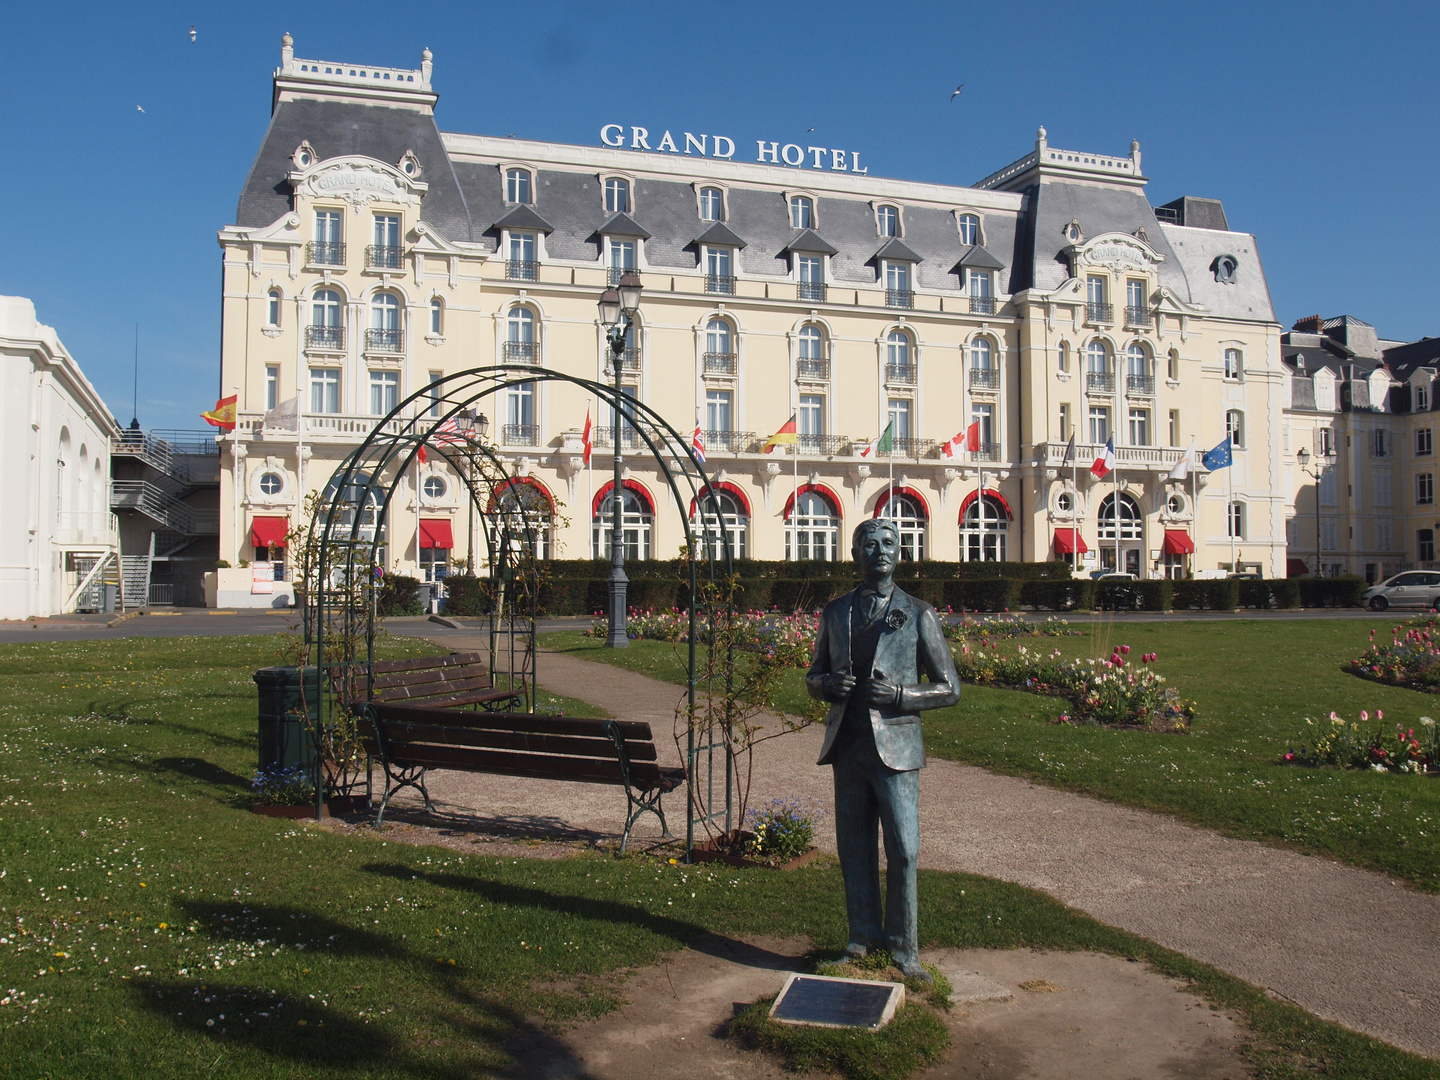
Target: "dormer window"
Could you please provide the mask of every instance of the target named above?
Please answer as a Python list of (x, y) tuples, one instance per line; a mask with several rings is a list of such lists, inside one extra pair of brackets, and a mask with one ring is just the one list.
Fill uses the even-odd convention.
[(1414, 400), (1414, 411), (1421, 412), (1430, 410), (1430, 394), (1428, 385), (1424, 382), (1417, 382), (1415, 385)]
[(628, 213), (630, 209), (630, 186), (629, 181), (622, 178), (610, 178), (605, 181), (605, 208), (608, 213)]
[(979, 217), (969, 213), (959, 215), (958, 221), (961, 243), (968, 245), (973, 245), (979, 243)]
[(636, 240), (610, 237), (607, 241), (609, 252), (609, 277), (611, 285), (618, 285), (624, 272), (636, 270)]
[(699, 196), (700, 218), (704, 221), (711, 221), (716, 222), (724, 220), (724, 203), (722, 189), (715, 187), (702, 187)]
[(912, 286), (913, 268), (909, 262), (886, 260), (884, 264), (884, 275), (886, 290), (886, 306), (894, 308), (911, 309), (914, 305), (914, 294)]
[(824, 273), (824, 259), (818, 255), (800, 255), (795, 258), (799, 279), (798, 300), (822, 301), (826, 300), (826, 287)]
[(1212, 262), (1211, 269), (1216, 282), (1226, 284), (1235, 284), (1237, 279), (1238, 262), (1233, 255), (1220, 255)]
[(506, 276), (508, 280), (538, 281), (538, 270), (536, 234), (529, 232), (510, 232), (508, 238), (508, 246), (506, 268)]
[(707, 245), (704, 249), (705, 280), (707, 293), (723, 295), (733, 295), (735, 290), (734, 261), (734, 252), (728, 247)]
[(529, 170), (515, 168), (506, 170), (506, 202), (516, 204), (530, 204), (533, 198), (532, 193), (532, 179)]
[(805, 196), (798, 195), (790, 197), (790, 223), (792, 228), (796, 229), (809, 228), (813, 227), (813, 200)]
[(883, 237), (897, 237), (899, 233), (899, 213), (896, 207), (889, 205), (881, 205), (876, 209), (878, 234)]

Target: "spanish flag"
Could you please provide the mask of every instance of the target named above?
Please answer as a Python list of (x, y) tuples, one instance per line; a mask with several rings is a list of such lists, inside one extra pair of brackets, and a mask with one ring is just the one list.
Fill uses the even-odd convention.
[(796, 415), (792, 414), (791, 418), (775, 433), (767, 440), (762, 449), (763, 453), (770, 454), (777, 445), (795, 445), (798, 441)]
[(237, 394), (217, 400), (214, 410), (207, 412), (203, 412), (199, 415), (210, 424), (225, 430), (232, 430), (236, 427), (237, 407)]

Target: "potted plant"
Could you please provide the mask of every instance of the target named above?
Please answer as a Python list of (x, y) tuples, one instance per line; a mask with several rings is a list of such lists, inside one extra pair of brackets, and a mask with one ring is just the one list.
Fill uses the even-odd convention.
[[(299, 765), (285, 766), (273, 765), (257, 772), (250, 785), (251, 790), (257, 800), (251, 807), (255, 813), (267, 816), (298, 819), (314, 816), (315, 799), (313, 778), (310, 771)], [(321, 816), (329, 816), (328, 809)]]

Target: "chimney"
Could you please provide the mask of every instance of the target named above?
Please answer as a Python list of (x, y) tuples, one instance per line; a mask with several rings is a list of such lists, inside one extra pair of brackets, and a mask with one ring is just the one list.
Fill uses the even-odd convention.
[(1322, 330), (1323, 317), (1319, 315), (1314, 315), (1298, 319), (1291, 329), (1296, 332), (1310, 334), (1320, 334)]

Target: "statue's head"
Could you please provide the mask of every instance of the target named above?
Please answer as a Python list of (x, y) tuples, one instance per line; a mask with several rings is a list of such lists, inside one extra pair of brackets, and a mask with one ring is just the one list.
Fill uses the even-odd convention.
[(862, 521), (854, 530), (852, 541), (852, 556), (866, 582), (870, 584), (890, 578), (900, 557), (900, 547), (898, 529), (892, 520), (882, 517)]

